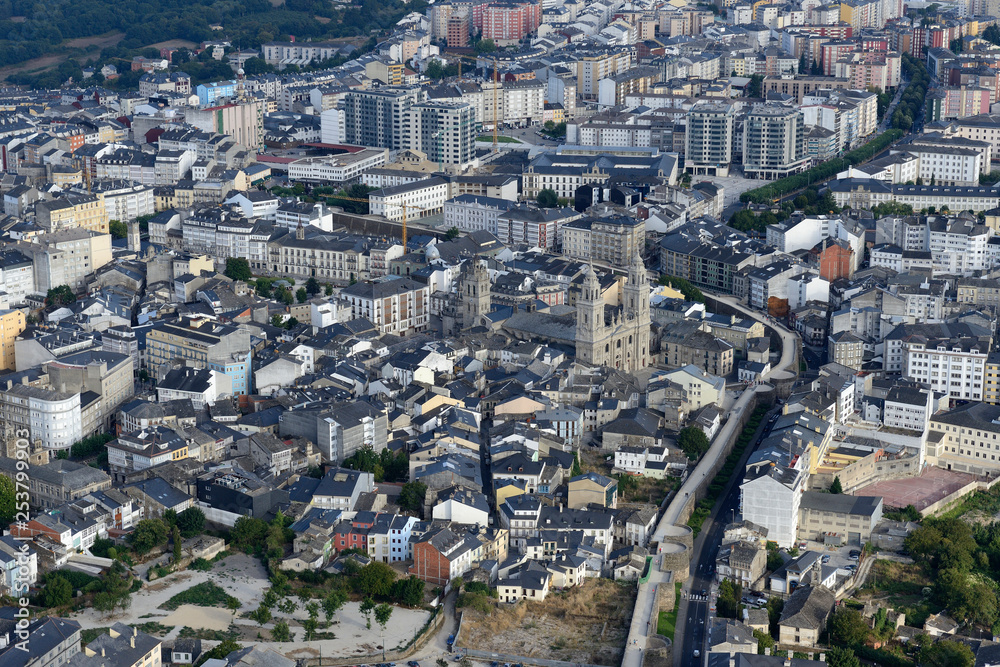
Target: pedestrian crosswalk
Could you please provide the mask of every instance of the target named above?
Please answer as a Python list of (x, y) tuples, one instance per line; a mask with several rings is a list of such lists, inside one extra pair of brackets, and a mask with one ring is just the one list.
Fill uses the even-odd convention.
[(690, 594), (685, 596), (687, 600), (694, 601), (707, 601), (710, 597), (706, 595), (694, 594)]

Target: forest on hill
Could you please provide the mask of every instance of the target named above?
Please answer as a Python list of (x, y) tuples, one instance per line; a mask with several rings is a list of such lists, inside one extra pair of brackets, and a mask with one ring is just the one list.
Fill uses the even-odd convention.
[[(168, 40), (186, 40), (195, 43), (226, 38), (238, 49), (257, 48), (263, 43), (295, 36), (297, 41), (378, 36), (410, 11), (420, 11), (427, 5), (421, 0), (405, 5), (399, 0), (354, 0), (354, 4), (339, 4), (324, 0), (288, 0), (276, 5), (268, 0), (72, 0), (40, 0), (32, 3), (19, 0), (0, 0), (0, 69), (54, 53), (64, 53), (67, 60), (82, 56), (86, 51), (73, 46), (88, 38), (114, 33), (124, 33), (124, 37), (115, 45), (102, 50), (96, 64), (114, 64), (121, 70), (121, 60), (142, 54), (143, 48)], [(28, 75), (10, 76), (12, 82), (33, 84)], [(223, 26), (221, 31), (212, 30), (212, 24)]]

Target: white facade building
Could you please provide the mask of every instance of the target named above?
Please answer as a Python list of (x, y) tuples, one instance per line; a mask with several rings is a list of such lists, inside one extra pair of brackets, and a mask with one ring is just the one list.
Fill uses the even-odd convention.
[(767, 528), (768, 540), (776, 542), (779, 547), (789, 548), (794, 545), (797, 531), (800, 503), (806, 475), (800, 469), (777, 466), (766, 466), (756, 471), (753, 476), (748, 476), (741, 486), (741, 514), (743, 519)]

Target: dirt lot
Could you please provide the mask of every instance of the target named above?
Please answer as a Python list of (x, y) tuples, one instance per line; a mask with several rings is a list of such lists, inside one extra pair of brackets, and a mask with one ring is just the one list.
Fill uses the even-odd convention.
[[(125, 33), (116, 32), (98, 36), (68, 40), (59, 49), (85, 49), (86, 55), (76, 55), (77, 60), (82, 64), (97, 56), (103, 48), (117, 44), (125, 37)], [(5, 80), (8, 76), (22, 72), (38, 72), (54, 67), (70, 56), (63, 52), (43, 56), (12, 66), (0, 68), (0, 81)]]
[(605, 579), (591, 579), (584, 585), (562, 593), (552, 592), (544, 602), (521, 602), (514, 606), (503, 605), (487, 617), (477, 611), (465, 610), (462, 631), (462, 643), (480, 650), (598, 665), (620, 665), (635, 602), (635, 583), (621, 584)]

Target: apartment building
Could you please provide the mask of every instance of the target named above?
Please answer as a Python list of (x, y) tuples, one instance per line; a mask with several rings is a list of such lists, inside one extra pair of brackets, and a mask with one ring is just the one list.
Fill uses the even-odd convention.
[(5, 309), (0, 311), (0, 369), (16, 370), (15, 351), (15, 339), (25, 330), (26, 324), (24, 312), (20, 310)]
[(685, 170), (697, 175), (715, 175), (724, 177), (728, 175), (729, 166), (732, 161), (735, 121), (735, 105), (718, 102), (701, 102), (693, 106), (687, 113), (687, 128), (685, 134)]
[(382, 166), (388, 161), (388, 150), (368, 148), (354, 153), (347, 153), (317, 157), (306, 157), (291, 162), (288, 166), (288, 180), (325, 183), (349, 183), (355, 181), (364, 171)]
[(927, 463), (948, 469), (980, 475), (993, 474), (1000, 466), (1000, 406), (976, 402), (968, 402), (952, 409), (935, 413), (930, 419), (926, 451)]
[(387, 187), (369, 193), (369, 210), (372, 215), (381, 215), (390, 220), (401, 221), (404, 216), (404, 204), (406, 208), (406, 218), (411, 219), (430, 216), (442, 212), (449, 193), (449, 183), (441, 177), (432, 177), (406, 184)]
[(56, 199), (38, 202), (35, 206), (35, 220), (45, 232), (57, 232), (63, 230), (78, 228), (84, 230), (104, 234), (108, 233), (108, 214), (102, 194), (66, 193)]
[(40, 442), (43, 447), (50, 450), (65, 450), (84, 437), (80, 394), (53, 390), (49, 388), (27, 384), (27, 380), (19, 375), (0, 384), (0, 414), (5, 422), (17, 429), (29, 430), (31, 440)]
[(189, 366), (219, 371), (232, 379), (232, 390), (235, 395), (245, 395), (250, 393), (250, 335), (245, 327), (218, 323), (205, 319), (191, 318), (157, 323), (146, 333), (146, 366), (159, 377), (163, 377), (174, 360), (182, 360)]
[(351, 305), (352, 319), (367, 318), (384, 334), (392, 334), (402, 336), (425, 329), (429, 320), (430, 296), (428, 286), (420, 284), (408, 279), (390, 277), (377, 282), (361, 282), (343, 289), (340, 295)]
[(87, 277), (110, 262), (112, 258), (111, 245), (111, 236), (106, 233), (97, 233), (79, 228), (37, 235), (31, 243), (18, 243), (16, 249), (32, 260), (34, 276), (35, 291), (45, 294), (49, 289), (62, 285), (68, 285), (75, 290), (82, 290), (85, 286)]
[(882, 498), (878, 496), (854, 496), (843, 494), (832, 494), (814, 491), (805, 491), (802, 495), (799, 510), (797, 538), (801, 540), (814, 540), (828, 543), (833, 539), (842, 544), (861, 546), (868, 542), (875, 527), (882, 520)]
[(744, 126), (743, 151), (744, 174), (750, 178), (777, 179), (796, 172), (805, 167), (804, 120), (800, 111), (779, 105), (757, 104), (748, 113)]
[(927, 384), (932, 390), (941, 392), (954, 399), (973, 400), (983, 400), (986, 358), (990, 350), (991, 337), (987, 336), (975, 337), (947, 337), (923, 339), (916, 337), (902, 342), (903, 375), (915, 381)]
[(404, 144), (409, 148), (424, 152), (429, 161), (463, 167), (475, 160), (475, 141), (477, 130), (475, 109), (473, 105), (467, 102), (455, 102), (438, 100), (414, 104), (410, 107)]
[(61, 390), (83, 394), (95, 394), (100, 397), (99, 405), (83, 419), (82, 429), (85, 434), (108, 430), (119, 407), (134, 395), (133, 357), (115, 352), (108, 352), (101, 349), (93, 349), (62, 356), (43, 365), (43, 369), (48, 373), (50, 385)]
[(767, 539), (777, 543), (779, 547), (789, 548), (795, 545), (797, 535), (800, 505), (806, 476), (802, 470), (778, 465), (766, 465), (749, 469), (740, 488), (740, 513), (744, 521), (751, 522), (767, 529)]
[(601, 218), (577, 220), (563, 224), (562, 229), (563, 254), (588, 261), (605, 263), (624, 268), (630, 266), (632, 259), (643, 250), (645, 241), (644, 223), (632, 217), (614, 215)]
[(514, 201), (506, 199), (468, 194), (463, 194), (446, 201), (444, 205), (444, 217), (445, 227), (449, 229), (454, 227), (464, 231), (485, 231), (494, 235), (498, 235), (498, 218), (516, 205)]
[(376, 90), (352, 91), (346, 94), (342, 103), (344, 114), (344, 134), (346, 143), (374, 148), (385, 148), (396, 150), (407, 147), (407, 123), (410, 107), (414, 104), (422, 102), (426, 99), (426, 92), (416, 87), (396, 87), (384, 86)]

